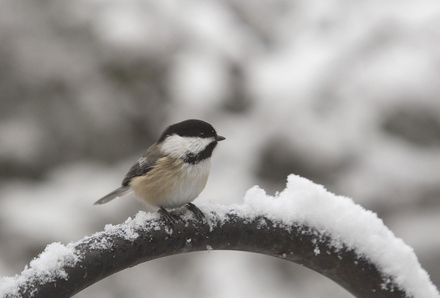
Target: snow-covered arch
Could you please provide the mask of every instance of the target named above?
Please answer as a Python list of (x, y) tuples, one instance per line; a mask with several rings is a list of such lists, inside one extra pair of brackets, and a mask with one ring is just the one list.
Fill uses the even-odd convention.
[(366, 210), (348, 198), (337, 196), (327, 191), (323, 187), (301, 177), (290, 175), (285, 190), (273, 197), (266, 195), (262, 189), (255, 187), (249, 190), (242, 205), (221, 206), (209, 205), (200, 207), (206, 216), (206, 223), (196, 222), (191, 213), (180, 213), (182, 221), (169, 227), (158, 214), (141, 212), (119, 225), (107, 225), (103, 231), (70, 244), (51, 243), (19, 276), (0, 278), (0, 297), (70, 297), (92, 284), (116, 272), (143, 262), (180, 253), (208, 250), (238, 250), (266, 254), (304, 265), (330, 278), (358, 297), (391, 297), (436, 298), (439, 294), (411, 248), (393, 234), (373, 212)]

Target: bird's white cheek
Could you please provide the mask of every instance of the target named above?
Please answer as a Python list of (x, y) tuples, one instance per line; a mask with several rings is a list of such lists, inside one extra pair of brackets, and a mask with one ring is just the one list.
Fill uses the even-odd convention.
[(161, 147), (162, 150), (165, 154), (170, 155), (174, 157), (179, 157), (177, 158), (184, 156), (186, 150), (184, 145), (184, 141), (182, 137), (175, 135), (171, 135), (173, 136), (168, 136), (162, 144)]
[(210, 138), (187, 138), (186, 142), (186, 146), (187, 152), (189, 152), (193, 154), (197, 154), (201, 152), (206, 149), (206, 148), (210, 143), (214, 141), (214, 139)]
[(204, 150), (210, 143), (214, 141), (214, 139), (210, 138), (186, 137), (182, 137), (177, 135), (173, 135), (167, 137), (165, 141), (162, 143), (161, 148), (164, 153), (176, 157), (181, 158), (189, 153), (193, 154), (197, 154)]

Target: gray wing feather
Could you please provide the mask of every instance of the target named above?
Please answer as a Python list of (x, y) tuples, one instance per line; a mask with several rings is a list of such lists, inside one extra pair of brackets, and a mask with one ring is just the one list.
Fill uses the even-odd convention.
[(129, 170), (122, 182), (122, 186), (128, 186), (132, 178), (139, 176), (142, 176), (148, 173), (152, 169), (153, 169), (156, 164), (157, 160), (162, 157), (159, 150), (157, 150), (157, 144), (153, 144), (146, 152)]
[(162, 157), (159, 150), (157, 150), (157, 145), (155, 144), (150, 147), (142, 157), (131, 167), (124, 178), (122, 182), (122, 186), (98, 200), (93, 204), (97, 205), (106, 203), (114, 199), (125, 195), (130, 192), (130, 183), (131, 179), (135, 177), (140, 176), (147, 174), (150, 170), (154, 168), (158, 159)]

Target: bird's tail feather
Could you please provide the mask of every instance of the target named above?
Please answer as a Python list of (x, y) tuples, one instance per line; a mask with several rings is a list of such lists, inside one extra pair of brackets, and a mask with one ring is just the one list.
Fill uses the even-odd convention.
[(127, 194), (131, 191), (129, 187), (130, 186), (123, 186), (116, 189), (110, 193), (100, 199), (94, 203), (94, 205), (98, 205), (106, 203), (118, 197), (119, 197), (123, 196)]

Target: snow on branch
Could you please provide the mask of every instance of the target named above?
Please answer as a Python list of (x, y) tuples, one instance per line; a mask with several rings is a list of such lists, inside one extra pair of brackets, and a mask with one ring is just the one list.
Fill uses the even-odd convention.
[(331, 194), (322, 187), (298, 176), (290, 175), (285, 190), (274, 197), (268, 195), (256, 186), (248, 191), (243, 205), (223, 206), (205, 206), (201, 208), (206, 216), (206, 223), (198, 223), (189, 212), (185, 213), (181, 210), (173, 211), (181, 215), (182, 221), (169, 227), (157, 214), (141, 212), (119, 225), (107, 225), (103, 231), (68, 245), (52, 243), (17, 276), (0, 278), (0, 297), (70, 297), (87, 287), (112, 274), (146, 261), (181, 253), (208, 250), (237, 250), (261, 253), (301, 264), (330, 278), (357, 297), (401, 297), (430, 298), (439, 297), (439, 293), (426, 272), (421, 267), (412, 249), (394, 235), (373, 212), (365, 210), (350, 199)]

